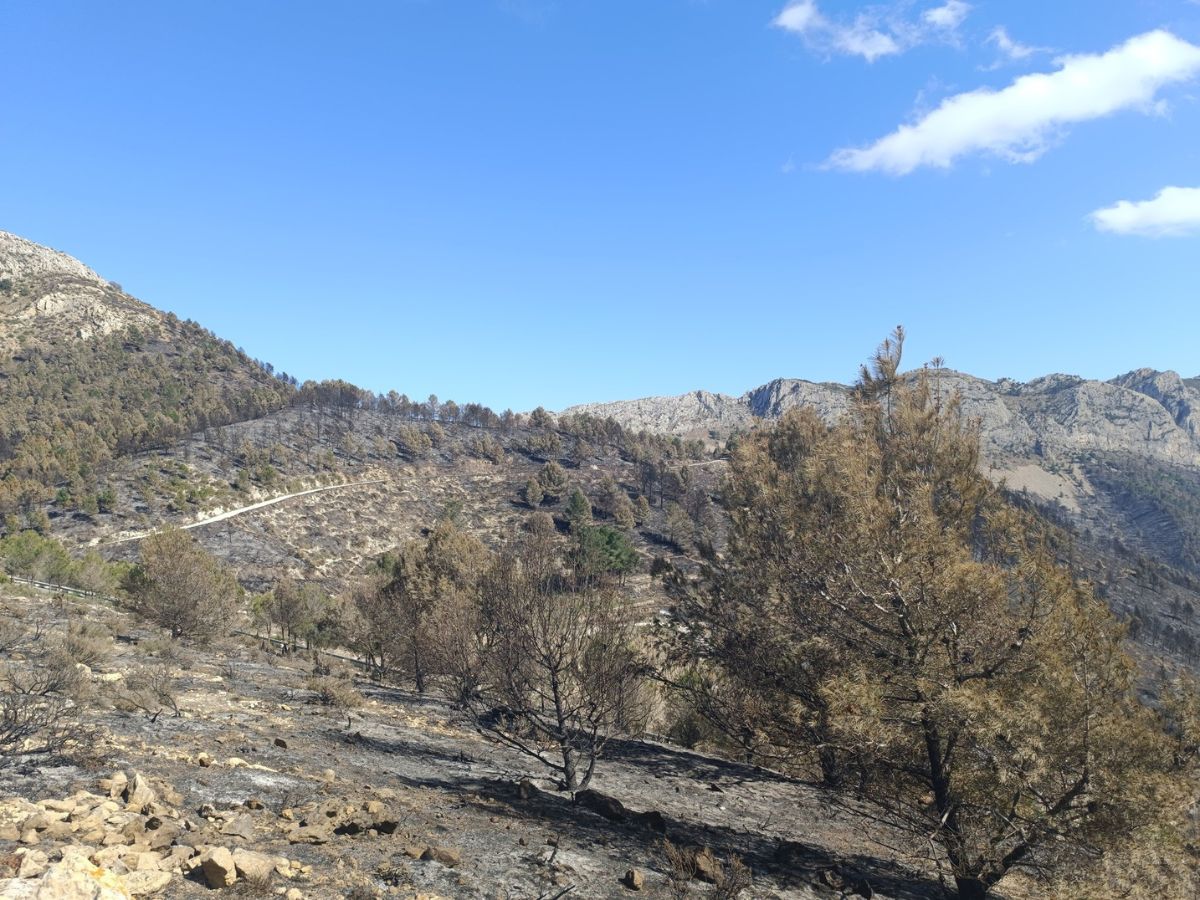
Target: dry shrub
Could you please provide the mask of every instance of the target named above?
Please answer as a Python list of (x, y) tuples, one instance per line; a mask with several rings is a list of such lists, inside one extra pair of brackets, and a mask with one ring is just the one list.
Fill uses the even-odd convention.
[(75, 621), (70, 624), (61, 644), (63, 652), (74, 662), (93, 668), (101, 667), (111, 658), (113, 647), (111, 633), (104, 627), (95, 622)]
[(16, 756), (31, 754), (50, 754), (62, 752), (69, 744), (78, 743), (82, 734), (77, 717), (88, 685), (74, 661), (60, 648), (45, 649), (40, 632), (20, 634), (15, 640), (28, 648), (29, 657), (18, 664), (8, 664), (0, 670), (0, 767)]
[(351, 680), (332, 676), (317, 676), (309, 679), (306, 684), (307, 689), (314, 693), (316, 702), (333, 708), (346, 709), (358, 707), (364, 702), (360, 693), (355, 689)]
[(685, 848), (678, 848), (668, 840), (663, 840), (662, 847), (663, 853), (666, 860), (669, 895), (676, 900), (683, 900), (691, 894), (691, 883), (696, 875), (695, 853)]
[[(693, 881), (699, 874), (697, 856), (704, 852), (678, 847), (664, 839), (662, 843), (662, 849), (666, 862), (669, 896), (678, 900), (683, 900), (691, 895)], [(709, 856), (715, 864), (715, 877), (708, 895), (714, 900), (735, 900), (751, 887), (753, 880), (751, 871), (736, 854), (723, 863), (709, 852)]]
[(181, 649), (177, 643), (166, 637), (160, 636), (155, 636), (140, 642), (138, 646), (145, 655), (156, 658), (165, 664), (176, 664), (180, 662), (181, 656)]
[(178, 702), (175, 679), (169, 666), (164, 664), (136, 668), (127, 674), (117, 700), (114, 705), (126, 712), (140, 711), (151, 721), (156, 721), (164, 711), (170, 710), (173, 717), (178, 718), (181, 714)]

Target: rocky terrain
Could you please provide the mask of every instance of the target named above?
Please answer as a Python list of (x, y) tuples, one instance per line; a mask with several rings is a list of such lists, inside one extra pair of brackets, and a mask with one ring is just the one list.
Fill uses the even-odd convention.
[[(85, 620), (111, 636), (89, 645), (90, 666), (80, 663), (78, 730), (55, 756), (13, 756), (0, 772), (0, 897), (66, 900), (81, 898), (256, 896), (373, 898), (727, 897), (718, 886), (736, 856), (748, 868), (751, 884), (743, 896), (800, 900), (864, 897), (917, 899), (937, 896), (937, 883), (899, 857), (899, 838), (822, 789), (772, 773), (645, 740), (616, 741), (603, 761), (593, 788), (573, 804), (526, 759), (483, 738), (465, 715), (443, 702), (363, 679), (348, 664), (327, 656), (321, 664), (341, 669), (346, 695), (330, 706), (314, 687), (312, 658), (284, 655), (252, 637), (206, 648), (173, 645), (108, 604), (0, 588), (0, 624), (38, 625), (37, 637), (13, 658), (34, 658), (74, 622)], [(152, 703), (137, 686), (150, 666), (162, 676)], [(664, 838), (678, 850), (674, 864), (664, 848)], [(1015, 882), (1010, 896), (1026, 896)]]
[[(82, 622), (101, 627), (103, 649), (70, 671), (74, 702), (69, 742), (48, 756), (20, 756), (0, 768), (0, 897), (242, 896), (331, 897), (729, 897), (743, 862), (754, 882), (744, 897), (921, 899), (941, 894), (920, 853), (861, 810), (814, 785), (630, 735), (611, 744), (592, 793), (574, 805), (523, 757), (484, 739), (461, 709), (365, 678), (351, 660), (280, 655), (270, 642), (246, 636), (207, 647), (173, 645), (110, 603), (56, 598), (0, 584), (0, 636), (13, 621), (30, 627), (35, 643), (6, 644), (5, 661), (24, 666)], [(552, 461), (591, 501), (597, 522), (615, 521), (603, 498), (615, 493), (644, 506), (625, 531), (640, 561), (621, 588), (645, 628), (670, 601), (651, 568), (657, 556), (693, 572), (705, 543), (721, 549), (725, 525), (720, 506), (726, 437), (807, 405), (832, 422), (849, 408), (848, 387), (780, 379), (737, 398), (704, 393), (576, 408), (559, 416), (453, 417), (368, 395), (343, 382), (301, 386), (200, 328), (139, 302), (68, 256), (0, 232), (0, 511), (6, 535), (30, 527), (59, 539), (75, 557), (90, 552), (119, 563), (137, 561), (141, 537), (168, 524), (186, 527), (252, 591), (266, 591), (284, 576), (317, 583), (330, 595), (345, 594), (377, 558), (448, 516), (495, 549), (510, 540), (533, 511), (524, 486)], [(936, 372), (936, 390), (961, 396), (965, 414), (979, 419), (988, 473), (1063, 528), (1062, 554), (1125, 620), (1145, 672), (1200, 660), (1200, 380), (1143, 369), (1103, 383), (1058, 374), (1023, 384)], [(565, 531), (565, 490), (537, 505)], [(1037, 889), (1013, 879), (1003, 885), (1008, 898), (1037, 897)]]
[[(960, 395), (964, 414), (979, 421), (984, 452), (991, 474), (1017, 491), (1024, 491), (1072, 513), (1081, 525), (1105, 531), (1109, 536), (1129, 539), (1152, 552), (1159, 539), (1139, 540), (1134, 525), (1115, 508), (1125, 504), (1096, 472), (1103, 467), (1153, 466), (1174, 474), (1186, 483), (1200, 478), (1200, 394), (1199, 379), (1183, 379), (1177, 373), (1141, 369), (1103, 383), (1066, 375), (1051, 375), (1025, 383), (1006, 380), (991, 382), (960, 372), (942, 370), (931, 375), (940, 391)], [(738, 397), (700, 392), (680, 396), (584, 405), (563, 411), (614, 418), (628, 428), (683, 435), (722, 435), (782, 416), (787, 410), (807, 405), (831, 423), (844, 414), (850, 401), (848, 386), (781, 378)], [(1167, 563), (1180, 564), (1179, 555), (1168, 549), (1160, 555)]]
[(47, 343), (59, 340), (82, 340), (115, 333), (130, 327), (153, 326), (164, 319), (162, 313), (124, 293), (118, 285), (106, 281), (85, 265), (65, 254), (47, 248), (0, 230), (0, 349), (11, 353), (25, 340)]

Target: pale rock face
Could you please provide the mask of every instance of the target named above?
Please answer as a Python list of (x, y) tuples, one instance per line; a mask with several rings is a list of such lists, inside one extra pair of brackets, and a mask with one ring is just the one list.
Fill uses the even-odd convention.
[(132, 326), (153, 328), (163, 317), (157, 310), (128, 296), (82, 263), (65, 254), (36, 244), (0, 230), (0, 348), (14, 348), (23, 337), (39, 340), (72, 339), (84, 340), (121, 331)]
[(0, 231), (0, 281), (6, 278), (17, 281), (54, 275), (67, 276), (103, 284), (103, 280), (92, 270), (77, 260), (63, 253), (42, 246), (7, 232)]

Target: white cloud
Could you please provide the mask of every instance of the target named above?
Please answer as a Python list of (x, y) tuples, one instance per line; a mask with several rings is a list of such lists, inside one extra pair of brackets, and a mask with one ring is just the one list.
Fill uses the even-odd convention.
[(1181, 236), (1200, 233), (1200, 188), (1165, 187), (1151, 200), (1134, 202), (1122, 200), (1113, 206), (1095, 211), (1089, 216), (1096, 228), (1103, 231), (1124, 235), (1137, 235), (1150, 237)]
[(901, 49), (895, 38), (876, 27), (871, 17), (865, 14), (859, 16), (852, 25), (844, 25), (831, 21), (821, 13), (814, 0), (799, 0), (788, 5), (772, 22), (775, 26), (802, 36), (823, 48), (851, 55), (861, 56), (870, 63), (881, 57), (898, 53)]
[(1039, 48), (1023, 44), (1013, 39), (1008, 33), (1006, 27), (998, 26), (989, 34), (988, 43), (995, 45), (998, 49), (1008, 60), (1017, 61), (1026, 59), (1038, 52), (1042, 52), (1043, 48)]
[(833, 154), (828, 164), (836, 168), (853, 171), (880, 171), (903, 176), (922, 166), (949, 168), (958, 158), (971, 153), (990, 153), (1012, 162), (1029, 162), (1039, 157), (1066, 126), (1133, 108), (1148, 113), (1162, 113), (1163, 105), (1155, 96), (1165, 86), (1193, 78), (1200, 70), (1200, 48), (1161, 29), (1138, 36), (1104, 54), (1067, 56), (1059, 59), (1056, 72), (1025, 75), (1000, 91), (984, 88), (946, 98), (938, 108), (867, 147), (842, 149)]
[(927, 10), (922, 17), (923, 21), (930, 26), (945, 30), (953, 30), (958, 28), (969, 14), (971, 6), (962, 0), (948, 0), (944, 5)]

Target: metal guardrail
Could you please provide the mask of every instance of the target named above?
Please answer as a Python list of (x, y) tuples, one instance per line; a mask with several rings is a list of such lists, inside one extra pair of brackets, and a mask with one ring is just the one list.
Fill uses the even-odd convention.
[(21, 576), (9, 575), (8, 579), (15, 583), (28, 585), (40, 589), (56, 593), (104, 600), (110, 602), (117, 602), (116, 598), (106, 596), (94, 591), (90, 591), (63, 585), (39, 581)]
[[(263, 641), (285, 648), (292, 647), (296, 653), (312, 653), (349, 663), (369, 671), (373, 667), (368, 661), (319, 648), (301, 648), (289, 642), (276, 638), (234, 628), (230, 633)], [(119, 599), (96, 592), (10, 574), (9, 580), (15, 583), (26, 585), (49, 592), (99, 600), (114, 604), (120, 603)], [(388, 669), (382, 674), (389, 674)]]

